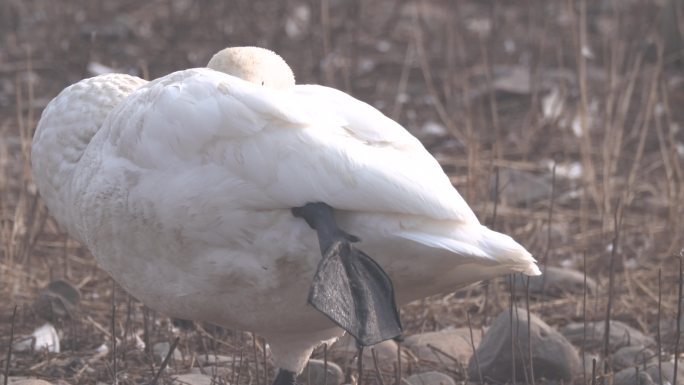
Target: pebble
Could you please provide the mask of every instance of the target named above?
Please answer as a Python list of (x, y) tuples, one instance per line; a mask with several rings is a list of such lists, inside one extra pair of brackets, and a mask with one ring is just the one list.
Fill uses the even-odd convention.
[(431, 371), (429, 372), (421, 373), (412, 375), (406, 378), (406, 382), (411, 385), (455, 385), (454, 379), (447, 375), (443, 373), (436, 371)]
[(325, 378), (325, 364), (324, 360), (310, 359), (307, 366), (301, 374), (296, 378), (296, 383), (300, 384), (321, 385), (327, 384), (328, 385), (338, 385), (342, 384), (344, 377), (342, 369), (335, 363), (328, 361), (327, 366), (327, 378)]
[(505, 310), (500, 313), (484, 336), (480, 345), (476, 351), (476, 356), (471, 357), (468, 367), (469, 378), (479, 380), (479, 375), (477, 367), (477, 361), (483, 377), (499, 382), (505, 382), (510, 380), (513, 362), (511, 355), (511, 325), (517, 333), (516, 341), (519, 347), (516, 351), (515, 363), (517, 380), (524, 381), (525, 377), (523, 359), (528, 360), (528, 341), (531, 346), (535, 378), (545, 378), (551, 380), (571, 381), (576, 374), (581, 373), (581, 364), (579, 356), (574, 347), (560, 334), (535, 315), (531, 314), (530, 334), (528, 339), (528, 331), (527, 314), (525, 309), (518, 308), (513, 310), (513, 319), (519, 321), (511, 323), (510, 310)]
[[(662, 362), (661, 365), (663, 377), (663, 384), (669, 383), (673, 383), (674, 366), (674, 362)], [(655, 383), (659, 384), (660, 382), (659, 370), (657, 362), (650, 365), (646, 370), (649, 374)], [(684, 364), (680, 361), (678, 366), (677, 383), (676, 385), (684, 385)]]
[[(660, 324), (660, 329), (662, 341), (664, 342), (664, 349), (668, 341), (673, 343), (676, 339), (677, 331), (677, 319), (670, 319), (668, 320), (662, 320)], [(680, 321), (680, 340), (684, 341), (684, 316)], [(651, 331), (653, 336), (657, 334), (657, 327), (654, 326)]]
[[(169, 342), (158, 342), (153, 347), (153, 351), (154, 355), (158, 362), (163, 362), (169, 352), (171, 346)], [(182, 353), (178, 349), (174, 349), (172, 356), (170, 359), (170, 364), (174, 361), (178, 361), (178, 362), (182, 361)]]
[[(656, 345), (654, 339), (645, 335), (639, 331), (624, 323), (619, 321), (611, 321), (609, 341), (609, 346), (612, 353), (623, 347), (628, 346), (637, 346), (652, 347)], [(586, 337), (586, 349), (591, 350), (602, 349), (604, 342), (605, 321), (587, 322)], [(580, 348), (583, 346), (584, 326), (583, 322), (577, 322), (566, 325), (561, 332), (571, 343)]]
[[(364, 348), (364, 363), (372, 362), (372, 348), (375, 352), (379, 366), (383, 369), (393, 370), (394, 365), (397, 360), (397, 356), (398, 344), (393, 340), (387, 340), (378, 344)], [(328, 349), (329, 359), (334, 361), (344, 366), (351, 363), (357, 353), (356, 341), (348, 335), (345, 335), (336, 342)], [(407, 362), (408, 357), (402, 349), (402, 362)]]
[[(448, 328), (438, 331), (421, 333), (409, 336), (404, 341), (404, 346), (411, 350), (414, 355), (420, 360), (438, 363), (443, 362), (445, 358), (439, 351), (441, 351), (456, 359), (459, 363), (466, 364), (472, 355), (473, 352), (471, 343), (470, 332), (469, 328)], [(481, 338), (481, 334), (480, 330), (473, 330), (473, 336), (475, 348), (479, 345)], [(432, 349), (431, 346), (440, 350)]]
[(173, 382), (174, 383), (186, 385), (211, 385), (215, 382), (212, 382), (212, 377), (204, 374), (196, 373), (190, 373), (188, 374), (184, 374), (180, 375), (172, 376)]
[[(567, 268), (548, 266), (545, 268), (541, 267), (543, 275), (539, 276), (529, 277), (529, 290), (531, 296), (539, 296), (543, 295), (547, 297), (560, 298), (569, 294), (582, 295), (584, 292), (584, 274), (579, 271)], [(598, 285), (594, 279), (587, 277), (587, 293), (592, 294), (596, 293)], [(515, 284), (516, 290), (520, 293), (524, 294), (526, 290), (526, 280), (517, 279)]]
[[(212, 365), (219, 366), (232, 365), (233, 360), (233, 356), (210, 354), (201, 354), (196, 357), (198, 363), (202, 366)], [(239, 357), (235, 357), (236, 362), (239, 362)]]
[(655, 385), (655, 383), (650, 375), (646, 372), (642, 370), (638, 370), (634, 367), (621, 370), (614, 374), (613, 381), (613, 385)]
[[(8, 379), (8, 385), (53, 385), (49, 382), (41, 379), (32, 379), (24, 377), (14, 377), (10, 376)], [(0, 374), (0, 383), (4, 383), (4, 375)]]
[(655, 353), (651, 350), (642, 346), (625, 346), (616, 351), (612, 356), (613, 370), (620, 370), (631, 367), (638, 366), (636, 365), (642, 366), (656, 356)]

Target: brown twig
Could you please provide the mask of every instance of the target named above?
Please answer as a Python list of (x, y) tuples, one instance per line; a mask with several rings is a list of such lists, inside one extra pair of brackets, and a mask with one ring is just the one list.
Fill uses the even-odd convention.
[(113, 384), (117, 385), (117, 352), (116, 329), (116, 285), (115, 280), (111, 279), (112, 288), (111, 303), (111, 330), (112, 352), (112, 362), (113, 380)]
[(363, 383), (363, 353), (364, 347), (360, 345), (358, 346), (357, 367), (358, 377), (357, 381), (357, 385), (362, 385)]
[(258, 360), (258, 354), (257, 343), (256, 334), (252, 333), (253, 352), (254, 356), (255, 364), (255, 377), (256, 385), (260, 385), (260, 380)]
[(582, 307), (583, 319), (583, 325), (582, 348), (582, 358), (583, 380), (583, 384), (587, 385), (586, 376), (586, 362), (585, 358), (586, 352), (586, 340), (587, 318), (587, 294), (588, 290), (587, 283), (587, 269), (586, 260), (587, 255), (586, 250), (583, 253), (583, 303)]
[(326, 342), (324, 345), (323, 343), (323, 348), (324, 366), (324, 370), (323, 385), (327, 385), (328, 365), (328, 358), (327, 354), (328, 354), (327, 348), (328, 346)]
[(511, 350), (511, 383), (515, 385), (517, 376), (516, 371), (516, 365), (515, 342), (517, 338), (517, 334), (513, 326), (514, 322), (513, 317), (515, 306), (515, 287), (514, 289), (515, 281), (515, 275), (510, 273), (509, 278), (510, 300), (510, 308), (509, 312), (510, 322), (510, 328)]
[(609, 336), (610, 332), (610, 324), (614, 291), (615, 259), (619, 243), (621, 211), (621, 204), (619, 200), (617, 204), (618, 207), (615, 212), (614, 217), (614, 233), (609, 268), (608, 299), (606, 308), (606, 312), (604, 332), (604, 347), (603, 352), (606, 365), (609, 363), (610, 347), (610, 340)]
[(433, 351), (433, 353), (438, 353), (443, 356), (447, 358), (448, 358), (455, 363), (459, 363), (459, 359), (441, 349), (431, 344), (427, 344), (427, 347)]
[(163, 371), (167, 366), (179, 342), (180, 338), (181, 337), (176, 337), (171, 345), (167, 354), (161, 364), (161, 365), (156, 374), (150, 385), (156, 385), (158, 380), (160, 376)]
[(552, 239), (551, 235), (553, 219), (553, 213), (555, 201), (556, 177), (556, 171), (557, 163), (554, 161), (552, 172), (550, 200), (547, 219), (547, 224), (546, 245), (542, 259), (542, 268), (543, 272), (542, 277), (542, 282), (541, 299), (543, 305), (546, 298), (546, 272), (548, 265), (548, 256), (551, 249)]
[(684, 259), (684, 250), (681, 251), (679, 257), (679, 269), (678, 292), (678, 298), (676, 328), (675, 344), (674, 359), (674, 368), (673, 379), (672, 383), (677, 384), (678, 369), (679, 355), (679, 348), (681, 333), (682, 304), (682, 300), (684, 280), (684, 271), (683, 267)]
[[(265, 339), (262, 338), (262, 351), (263, 359), (264, 379), (264, 383), (267, 384), (268, 382), (268, 364), (266, 347), (266, 343)], [(325, 382), (327, 378), (327, 357), (325, 357), (325, 366), (326, 372), (324, 376), (324, 381), (324, 385), (328, 385)], [(325, 349), (324, 347), (324, 351), (325, 353)]]
[(11, 320), (10, 336), (8, 346), (8, 350), (5, 364), (4, 377), (4, 385), (8, 385), (9, 377), (9, 371), (12, 353), (13, 342), (17, 308), (16, 304), (13, 309)]
[(470, 317), (470, 313), (466, 310), (466, 315), (470, 336), (470, 341), (476, 368), (478, 375), (480, 385), (484, 385), (484, 381), (481, 369), (479, 362), (478, 355), (475, 347), (472, 326)]
[(377, 380), (379, 385), (385, 385), (382, 376), (381, 371), (380, 371), (376, 352), (374, 348), (371, 348), (372, 357), (374, 365)]
[(397, 344), (397, 359), (396, 380), (396, 385), (400, 385), (401, 384), (402, 376), (402, 359), (401, 344), (402, 340), (398, 338), (395, 340)]
[(662, 376), (662, 356), (661, 358), (662, 350), (661, 329), (660, 322), (661, 324), (662, 298), (662, 267), (659, 267), (658, 272), (658, 305), (657, 312), (656, 335), (657, 349), (658, 365), (659, 381), (659, 385), (663, 385)]
[(530, 372), (530, 376), (532, 385), (535, 385), (535, 379), (532, 349), (531, 332), (531, 323), (530, 300), (530, 277), (526, 275), (525, 292), (526, 311), (527, 319), (527, 339), (528, 355)]

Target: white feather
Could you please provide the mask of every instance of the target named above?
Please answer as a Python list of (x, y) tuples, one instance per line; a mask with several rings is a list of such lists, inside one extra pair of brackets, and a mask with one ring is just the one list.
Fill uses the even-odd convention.
[[(309, 285), (321, 257), (315, 233), (303, 220), (293, 217), (289, 209), (310, 202), (325, 202), (334, 208), (342, 228), (363, 238), (359, 247), (378, 261), (392, 278), (400, 303), (510, 272), (540, 273), (529, 252), (509, 237), (483, 227), (432, 156), (408, 131), (370, 106), (339, 91), (321, 86), (283, 86), (295, 80), (268, 77), (279, 89), (259, 85), (258, 70), (252, 83), (212, 69), (191, 69), (171, 74), (148, 83), (122, 75), (106, 75), (83, 81), (65, 90), (46, 108), (34, 139), (33, 170), (39, 190), (59, 222), (86, 244), (98, 261), (124, 288), (150, 306), (176, 317), (199, 319), (259, 333), (269, 338), (278, 366), (300, 372), (313, 346), (342, 334), (329, 320), (305, 304)], [(52, 140), (61, 137), (80, 140)]]

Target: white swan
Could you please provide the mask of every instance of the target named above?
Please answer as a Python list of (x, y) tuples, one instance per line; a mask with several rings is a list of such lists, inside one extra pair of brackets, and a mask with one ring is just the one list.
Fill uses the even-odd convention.
[(233, 48), (218, 52), (208, 67), (179, 71), (150, 82), (126, 75), (106, 75), (87, 79), (65, 89), (45, 108), (33, 142), (32, 166), (36, 185), (54, 216), (75, 237), (84, 242), (98, 261), (126, 290), (150, 306), (172, 316), (200, 320), (259, 333), (268, 339), (276, 365), (286, 372), (299, 373), (316, 345), (342, 335), (342, 330), (306, 303), (307, 293), (321, 256), (316, 232), (290, 210), (312, 202), (323, 202), (334, 208), (338, 226), (363, 239), (357, 245), (375, 259), (392, 278), (399, 303), (455, 289), (471, 283), (513, 272), (535, 275), (540, 273), (533, 257), (511, 238), (483, 227), (437, 163), (416, 138), (374, 108), (338, 90), (315, 85), (294, 85), (293, 73), (282, 59), (267, 49)]

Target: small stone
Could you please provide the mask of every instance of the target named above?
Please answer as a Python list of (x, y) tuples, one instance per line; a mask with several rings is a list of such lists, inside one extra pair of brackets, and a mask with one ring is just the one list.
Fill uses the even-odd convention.
[(35, 352), (41, 352), (46, 350), (52, 353), (60, 353), (60, 338), (58, 332), (52, 324), (46, 323), (40, 327), (36, 328), (30, 337), (18, 340), (13, 346), (13, 349), (18, 352), (22, 352), (31, 350)]
[[(512, 365), (516, 365), (517, 380), (523, 381), (525, 377), (524, 361), (530, 360), (527, 354), (530, 345), (534, 369), (535, 377), (556, 380), (571, 381), (574, 375), (581, 371), (580, 358), (572, 345), (560, 334), (532, 313), (529, 326), (531, 332), (528, 336), (528, 328), (527, 313), (524, 309), (514, 308), (513, 313), (513, 322), (511, 322), (510, 311), (506, 310), (500, 313), (487, 332), (476, 352), (476, 356), (471, 357), (468, 367), (469, 378), (478, 379), (479, 375), (477, 367), (478, 362), (483, 377), (499, 382), (505, 382), (510, 380)], [(511, 326), (517, 335), (513, 337), (518, 346), (516, 350), (515, 363), (511, 356)]]
[[(169, 352), (171, 346), (169, 342), (158, 342), (153, 347), (153, 351), (154, 355), (159, 362), (163, 362)], [(175, 361), (182, 361), (182, 354), (178, 349), (174, 349), (174, 351), (170, 360)]]
[[(372, 352), (374, 349), (379, 366), (384, 369), (389, 369), (393, 370), (393, 366), (397, 359), (398, 344), (393, 340), (387, 340), (369, 347), (365, 347), (363, 356), (365, 362), (372, 362)], [(354, 339), (348, 335), (345, 335), (332, 345), (328, 350), (329, 357), (333, 360), (341, 364), (345, 365), (351, 362), (356, 355), (358, 350)], [(405, 362), (408, 358), (404, 351), (402, 351), (402, 360)]]
[[(214, 365), (220, 366), (227, 365), (231, 365), (234, 358), (231, 356), (211, 354), (202, 354), (197, 356), (197, 361), (201, 366)], [(239, 361), (239, 358), (235, 358), (236, 361)]]
[[(667, 342), (669, 341), (673, 343), (676, 339), (677, 333), (677, 320), (673, 318), (671, 319), (662, 320), (660, 324), (660, 329), (662, 341), (664, 342), (664, 348), (668, 347), (667, 346)], [(680, 321), (680, 340), (684, 340), (684, 316)], [(656, 335), (657, 331), (657, 327), (653, 327), (652, 332), (653, 335)], [(674, 346), (672, 344), (672, 349)]]
[[(470, 335), (470, 330), (467, 328), (450, 328), (438, 331), (422, 333), (409, 336), (404, 341), (404, 346), (411, 350), (415, 354), (418, 359), (438, 363), (442, 362), (445, 358), (441, 352), (445, 353), (459, 362), (465, 364), (469, 360), (473, 353)], [(479, 330), (473, 330), (474, 345), (477, 347), (480, 343), (480, 339), (481, 334)]]
[[(539, 296), (543, 295), (547, 297), (560, 298), (572, 294), (584, 294), (584, 273), (575, 270), (566, 268), (548, 266), (545, 268), (541, 268), (544, 275), (529, 277), (529, 287), (530, 295), (535, 296)], [(596, 281), (587, 276), (587, 290), (588, 294), (596, 293), (597, 287)], [(525, 293), (526, 289), (526, 280), (517, 279), (515, 284), (516, 290), (520, 293)]]
[(431, 371), (429, 372), (421, 373), (412, 375), (406, 378), (406, 382), (411, 385), (455, 385), (454, 379), (447, 375), (443, 373), (436, 371)]
[(649, 349), (642, 346), (627, 346), (621, 348), (614, 353), (612, 357), (613, 370), (620, 370), (631, 367), (638, 366), (642, 366), (651, 360), (655, 356), (654, 352)]
[(198, 373), (190, 373), (186, 374), (173, 376), (172, 375), (173, 383), (188, 385), (211, 385), (213, 384), (211, 376), (206, 375)]
[(300, 384), (321, 385), (327, 384), (328, 385), (338, 385), (342, 384), (344, 377), (342, 369), (335, 363), (328, 361), (327, 366), (327, 378), (325, 378), (325, 362), (322, 360), (310, 359), (303, 371), (296, 379), (296, 383)]
[[(584, 330), (584, 324), (581, 322), (571, 323), (565, 326), (560, 332), (575, 346), (582, 347), (586, 334), (586, 350), (595, 350), (603, 347), (604, 339), (605, 321), (587, 322), (586, 333)], [(639, 331), (624, 323), (619, 321), (610, 321), (610, 327), (609, 346), (612, 353), (623, 347), (628, 346), (638, 346), (651, 347), (655, 346), (655, 342), (652, 338), (645, 335)]]
[[(23, 377), (11, 377), (11, 375), (8, 379), (8, 385), (53, 385), (49, 382), (41, 379), (31, 379)], [(0, 374), (0, 381), (4, 381), (4, 376)]]
[[(669, 383), (673, 383), (674, 366), (674, 362), (662, 362), (661, 366), (663, 378), (663, 384)], [(660, 382), (659, 368), (657, 362), (656, 362), (647, 367), (646, 371), (651, 377), (655, 383), (659, 384)], [(676, 385), (684, 385), (684, 367), (681, 362), (678, 366), (677, 383)]]
[(634, 367), (630, 367), (632, 368), (627, 368), (615, 373), (613, 380), (613, 385), (655, 385), (655, 384), (651, 376), (647, 372), (640, 370)]

